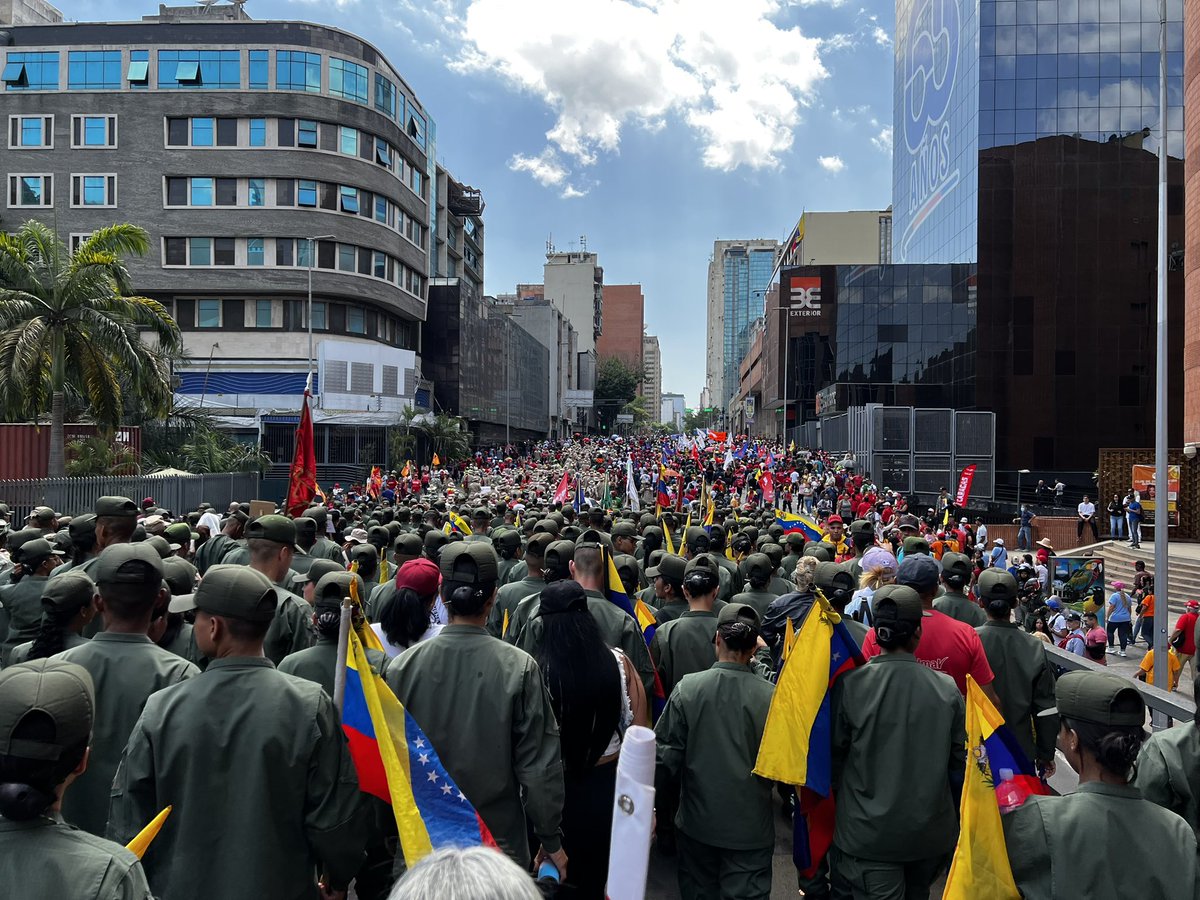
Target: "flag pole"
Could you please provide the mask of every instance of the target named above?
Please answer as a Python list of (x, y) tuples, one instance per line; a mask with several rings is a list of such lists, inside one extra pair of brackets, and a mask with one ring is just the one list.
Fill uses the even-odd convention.
[(343, 708), (346, 684), (346, 668), (347, 664), (349, 636), (352, 622), (352, 610), (353, 606), (351, 597), (347, 596), (342, 601), (337, 650), (337, 661), (335, 671), (333, 700), (340, 720)]

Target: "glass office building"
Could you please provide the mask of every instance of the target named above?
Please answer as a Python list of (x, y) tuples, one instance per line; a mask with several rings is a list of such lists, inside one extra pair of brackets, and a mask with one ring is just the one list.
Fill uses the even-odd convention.
[(724, 376), (725, 394), (736, 391), (738, 383), (738, 365), (749, 349), (751, 325), (763, 315), (766, 292), (770, 286), (778, 251), (771, 241), (772, 246), (760, 247), (740, 245), (727, 247), (723, 252), (724, 354)]
[[(1146, 0), (897, 0), (893, 189), (893, 259), (898, 263), (977, 263), (975, 405), (996, 412), (999, 467), (1054, 472), (1091, 472), (1099, 447), (1152, 445), (1159, 131), (1159, 1)], [(1183, 0), (1168, 0), (1168, 245), (1183, 244)], [(1182, 359), (1182, 278), (1173, 258), (1169, 273), (1171, 362)], [(1181, 391), (1172, 395), (1171, 438), (1178, 434)]]

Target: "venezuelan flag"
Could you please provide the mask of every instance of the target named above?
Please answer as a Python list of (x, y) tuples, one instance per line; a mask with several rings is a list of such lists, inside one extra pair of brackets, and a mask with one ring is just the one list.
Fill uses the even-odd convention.
[[(656, 618), (646, 603), (637, 594), (632, 598), (627, 594), (611, 553), (606, 551), (604, 555), (607, 563), (607, 595), (609, 600), (628, 614), (636, 621), (646, 643), (649, 646), (656, 630)], [(667, 699), (656, 668), (654, 676), (652, 707), (655, 719), (665, 706)]]
[(822, 538), (822, 532), (817, 523), (805, 516), (798, 514), (793, 514), (786, 511), (775, 509), (776, 523), (787, 533), (798, 531), (802, 532), (809, 541), (820, 542)]
[(795, 786), (799, 802), (793, 825), (793, 859), (798, 870), (810, 877), (832, 844), (835, 809), (832, 788), (832, 716), (830, 696), (836, 679), (866, 661), (841, 617), (820, 593), (792, 642), (786, 663), (782, 667), (763, 733), (754, 774)]
[(384, 682), (370, 668), (358, 636), (351, 631), (342, 717), (342, 723), (362, 791), (391, 804), (407, 866), (411, 867), (437, 847), (497, 846), (487, 826), (447, 773), (430, 742)]
[(447, 513), (450, 525), (453, 530), (457, 531), (465, 536), (471, 536), (473, 532), (466, 520), (457, 513), (451, 510)]

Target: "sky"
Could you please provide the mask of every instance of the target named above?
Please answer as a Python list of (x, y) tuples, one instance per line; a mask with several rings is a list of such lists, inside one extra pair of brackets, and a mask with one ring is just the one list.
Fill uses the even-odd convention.
[[(460, 181), (482, 190), (485, 203), (485, 292), (510, 294), (520, 282), (539, 283), (548, 240), (559, 250), (579, 249), (581, 236), (599, 257), (606, 282), (643, 285), (646, 330), (659, 337), (663, 360), (663, 392), (685, 393), (688, 406), (696, 406), (704, 383), (707, 267), (715, 239), (775, 238), (784, 242), (802, 211), (885, 208), (890, 202), (894, 3), (884, 0), (439, 0), (250, 0), (245, 9), (252, 18), (304, 20), (340, 27), (368, 39), (392, 61), (437, 125), (437, 160)], [(58, 0), (67, 20), (127, 20), (157, 12), (157, 2)]]

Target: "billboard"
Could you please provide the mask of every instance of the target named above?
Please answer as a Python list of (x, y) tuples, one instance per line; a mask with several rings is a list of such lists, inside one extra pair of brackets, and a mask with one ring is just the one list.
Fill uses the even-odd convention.
[(822, 280), (820, 276), (798, 276), (794, 275), (787, 278), (788, 293), (786, 302), (789, 308), (787, 317), (792, 318), (820, 317), (822, 312)]
[[(1157, 502), (1157, 490), (1155, 465), (1132, 465), (1131, 486), (1138, 495), (1143, 506), (1144, 522), (1148, 524), (1154, 522)], [(1180, 466), (1171, 464), (1168, 468), (1168, 525), (1175, 526), (1179, 524), (1178, 513), (1178, 501), (1180, 486)]]
[(1062, 557), (1054, 556), (1048, 562), (1051, 567), (1051, 594), (1068, 607), (1082, 613), (1102, 610), (1105, 602), (1104, 573), (1104, 559), (1096, 557)]

